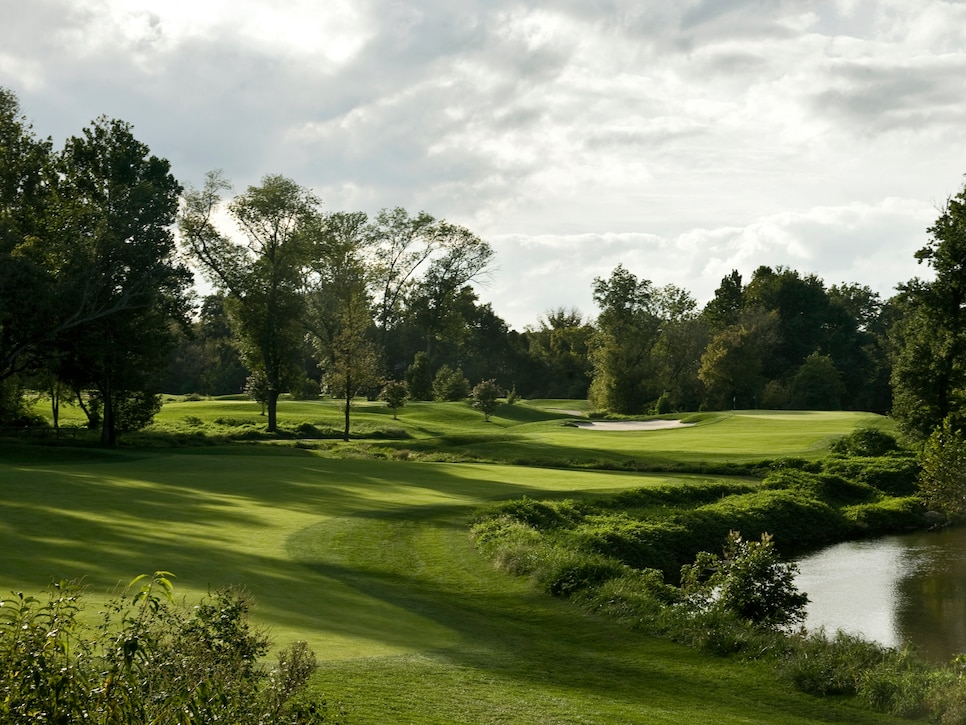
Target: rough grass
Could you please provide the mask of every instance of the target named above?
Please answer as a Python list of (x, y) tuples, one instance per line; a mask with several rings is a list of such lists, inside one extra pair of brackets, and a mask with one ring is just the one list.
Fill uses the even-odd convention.
[[(468, 521), (481, 504), (513, 498), (563, 498), (652, 486), (686, 486), (694, 477), (459, 463), (406, 463), (361, 457), (336, 459), (329, 450), (303, 450), (279, 443), (151, 451), (0, 445), (0, 546), (5, 553), (0, 590), (37, 591), (53, 578), (85, 576), (93, 596), (139, 573), (163, 569), (175, 572), (177, 592), (191, 599), (223, 584), (243, 583), (256, 597), (256, 620), (269, 627), (278, 645), (305, 638), (324, 662), (315, 686), (348, 705), (352, 722), (479, 723), (746, 722), (889, 722), (843, 703), (794, 694), (759, 667), (710, 658), (608, 623), (535, 591), (526, 582), (492, 569), (479, 555), (468, 535)], [(538, 406), (518, 406), (488, 424), (466, 405), (412, 404), (401, 410), (398, 423), (381, 405), (360, 406), (357, 419), (401, 426), (412, 438), (399, 447), (466, 438), (465, 448), (499, 455), (499, 436), (515, 435), (514, 444), (531, 457), (598, 456), (607, 444), (592, 433), (559, 425), (569, 417)], [(774, 455), (809, 455), (823, 439), (858, 424), (859, 415), (788, 417), (800, 427), (757, 444), (742, 444), (737, 455), (751, 461)], [(258, 417), (258, 406), (242, 401), (198, 401), (165, 405), (159, 427), (190, 415), (210, 426), (216, 417)], [(335, 404), (283, 402), (279, 418), (320, 425), (342, 413)], [(672, 439), (647, 432), (610, 438), (631, 457), (672, 449)], [(692, 436), (684, 458), (721, 443), (698, 427), (671, 432)], [(703, 427), (755, 423), (755, 415), (731, 415)]]

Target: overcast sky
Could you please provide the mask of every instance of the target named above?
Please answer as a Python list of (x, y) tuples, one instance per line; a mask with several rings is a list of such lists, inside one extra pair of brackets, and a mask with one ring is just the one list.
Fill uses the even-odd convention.
[(179, 181), (200, 187), (206, 170), (222, 168), (239, 193), (269, 173), (281, 173), (318, 192), (329, 211), (403, 206), (467, 226), (496, 248), (496, 268), (479, 296), (519, 331), (552, 308), (573, 307), (594, 316), (591, 283), (621, 263), (642, 279), (685, 287), (703, 304), (733, 268), (747, 281), (758, 264), (783, 265), (822, 277), (826, 283), (861, 282), (888, 298), (898, 283), (927, 272), (913, 258), (944, 199), (962, 190), (966, 167), (966, 3), (931, 0), (566, 0), (522, 3), (505, 0), (427, 0), (421, 3), (357, 0), (0, 0), (0, 85), (15, 91), (40, 136), (52, 136), (57, 147), (101, 113), (128, 121), (153, 153), (168, 158)]

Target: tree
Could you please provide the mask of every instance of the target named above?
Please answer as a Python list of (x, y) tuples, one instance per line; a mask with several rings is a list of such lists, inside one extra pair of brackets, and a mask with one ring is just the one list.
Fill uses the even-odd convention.
[(410, 393), (411, 398), (415, 400), (431, 400), (433, 396), (433, 382), (434, 376), (429, 361), (428, 355), (421, 351), (416, 354), (412, 363), (406, 370), (406, 380)]
[(491, 379), (478, 383), (471, 392), (472, 406), (484, 413), (485, 422), (489, 422), (491, 414), (497, 410), (499, 406), (499, 398), (502, 392), (494, 380)]
[(959, 519), (966, 517), (966, 437), (948, 416), (930, 435), (925, 444), (920, 459), (922, 468), (919, 483), (919, 493), (927, 507), (943, 512), (952, 518)]
[(592, 375), (592, 367), (589, 356), (590, 343), (594, 333), (594, 328), (577, 309), (558, 308), (549, 311), (541, 318), (536, 329), (528, 327), (525, 334), (529, 347), (529, 354), (539, 367), (536, 395), (540, 397), (586, 399)]
[(712, 299), (707, 304), (702, 313), (711, 331), (718, 332), (729, 326), (736, 324), (745, 305), (742, 277), (737, 270), (733, 270), (729, 275), (723, 278)]
[(762, 371), (766, 379), (787, 379), (802, 363), (806, 357), (817, 350), (823, 350), (826, 340), (828, 313), (828, 297), (822, 280), (814, 275), (802, 276), (796, 271), (781, 267), (774, 269), (762, 265), (755, 272), (744, 293), (746, 309), (757, 309), (776, 313), (776, 335), (768, 347), (762, 349)]
[(433, 398), (438, 401), (456, 401), (465, 399), (470, 393), (469, 383), (460, 369), (454, 369), (447, 365), (443, 365), (437, 372), (433, 380), (432, 388), (433, 392)]
[(892, 333), (896, 351), (892, 379), (894, 397), (893, 414), (904, 432), (922, 439), (951, 415), (956, 426), (962, 425), (966, 392), (966, 187), (955, 197), (948, 199), (935, 223), (928, 230), (929, 240), (915, 255), (918, 262), (928, 264), (935, 274), (932, 281), (913, 280), (899, 287), (903, 316)]
[(352, 401), (360, 391), (377, 386), (380, 378), (381, 357), (374, 339), (374, 326), (369, 292), (370, 272), (364, 259), (371, 242), (365, 213), (338, 213), (330, 215), (324, 222), (311, 263), (313, 274), (308, 296), (308, 319), (325, 385), (329, 393), (342, 399), (344, 407), (344, 440), (349, 440)]
[(775, 329), (777, 324), (775, 313), (764, 313), (759, 310), (744, 313), (739, 323), (729, 326), (713, 337), (702, 354), (698, 376), (706, 388), (706, 405), (714, 409), (741, 408), (755, 408), (761, 397), (765, 384), (762, 359), (764, 353), (776, 335)]
[(837, 410), (841, 408), (841, 402), (846, 390), (838, 370), (829, 356), (820, 354), (816, 352), (806, 358), (793, 377), (789, 393), (790, 397), (789, 403), (792, 408), (806, 410)]
[(460, 298), (470, 291), (467, 284), (487, 271), (493, 255), (490, 245), (465, 228), (440, 220), (433, 225), (434, 238), (440, 253), (430, 261), (423, 277), (412, 289), (407, 300), (411, 322), (421, 333), (427, 353), (432, 357), (434, 346), (456, 335), (447, 335), (450, 330), (460, 331), (466, 327), (467, 320), (460, 313)]
[(372, 326), (368, 304), (360, 299), (347, 300), (341, 313), (339, 327), (329, 342), (322, 363), (324, 385), (329, 393), (342, 399), (344, 416), (343, 440), (348, 441), (350, 432), (350, 413), (353, 399), (364, 389), (375, 386), (379, 381), (380, 360), (375, 344), (368, 336)]
[(384, 401), (393, 411), (393, 420), (398, 419), (398, 409), (404, 407), (406, 402), (409, 398), (409, 392), (408, 385), (403, 381), (388, 381), (383, 388), (380, 394), (380, 399)]
[(698, 378), (701, 356), (708, 342), (706, 323), (697, 313), (697, 304), (691, 294), (673, 284), (655, 289), (655, 310), (660, 322), (660, 332), (652, 352), (656, 379), (661, 391), (660, 401), (663, 409), (656, 412), (670, 412), (674, 410), (695, 410), (700, 404), (703, 392)]
[(221, 202), (221, 193), (231, 187), (219, 172), (210, 172), (202, 190), (191, 190), (185, 194), (179, 226), (187, 251), (218, 290), (226, 294), (225, 302), (243, 360), (251, 372), (263, 375), (266, 383), (267, 431), (277, 431), (277, 403), (279, 396), (299, 373), (301, 358), (301, 341), (304, 334), (304, 274), (313, 251), (314, 241), (320, 227), (320, 202), (312, 193), (281, 175), (265, 175), (260, 186), (252, 186), (228, 205), (228, 210), (240, 229), (244, 240), (237, 242), (220, 232), (214, 224), (213, 213)]
[(64, 298), (54, 292), (56, 273), (45, 262), (46, 253), (42, 246), (44, 221), (49, 200), (49, 183), (51, 176), (51, 142), (36, 140), (30, 125), (20, 115), (19, 101), (11, 91), (0, 87), (0, 382), (27, 370), (38, 362), (36, 354), (38, 345), (50, 340), (62, 323)]
[(173, 342), (171, 321), (186, 324), (187, 290), (192, 274), (175, 260), (175, 245), (171, 229), (176, 217), (181, 187), (169, 172), (169, 162), (149, 154), (148, 147), (134, 138), (129, 124), (103, 117), (84, 130), (83, 136), (71, 138), (56, 160), (57, 177), (50, 214), (58, 229), (55, 244), (49, 246), (48, 265), (59, 272), (58, 290), (83, 311), (59, 332), (49, 354), (58, 376), (78, 388), (93, 386), (95, 403), (100, 406), (101, 442), (112, 446), (120, 429), (145, 423), (158, 405), (151, 379), (162, 369)]
[(657, 389), (651, 352), (657, 340), (660, 327), (654, 306), (654, 292), (650, 280), (640, 280), (619, 264), (609, 279), (595, 278), (593, 296), (601, 311), (597, 321), (597, 331), (593, 339), (591, 352), (594, 374), (589, 393), (592, 404), (599, 409), (616, 413), (631, 414), (644, 412), (648, 402), (656, 400), (661, 392)]
[(376, 240), (374, 275), (379, 292), (377, 321), (384, 332), (394, 327), (399, 318), (405, 293), (414, 283), (417, 271), (438, 249), (439, 243), (435, 231), (436, 219), (424, 211), (413, 217), (402, 207), (383, 209), (377, 214), (373, 227), (373, 233)]

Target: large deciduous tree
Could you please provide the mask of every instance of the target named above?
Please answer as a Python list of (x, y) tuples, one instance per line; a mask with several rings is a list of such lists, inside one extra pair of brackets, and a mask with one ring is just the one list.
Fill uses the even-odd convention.
[(42, 226), (49, 201), (49, 186), (51, 155), (51, 142), (36, 139), (29, 124), (20, 114), (19, 100), (11, 91), (0, 88), (0, 383), (37, 363), (37, 344), (49, 340), (58, 323), (58, 307), (64, 301), (52, 291), (56, 276), (46, 265), (41, 241), (43, 237)]
[(150, 154), (147, 146), (135, 139), (129, 124), (103, 117), (84, 130), (82, 136), (71, 138), (56, 160), (57, 177), (47, 221), (46, 264), (58, 274), (57, 291), (75, 311), (64, 315), (48, 361), (61, 378), (80, 388), (94, 387), (93, 401), (100, 411), (102, 443), (113, 444), (119, 431), (145, 424), (158, 406), (153, 380), (165, 363), (173, 341), (171, 320), (185, 322), (187, 309), (186, 290), (191, 281), (190, 271), (175, 260), (173, 230), (181, 187), (169, 171), (169, 162)]
[(659, 396), (651, 354), (660, 330), (659, 320), (655, 312), (655, 294), (650, 281), (638, 278), (619, 264), (608, 279), (595, 278), (592, 297), (601, 309), (590, 353), (594, 372), (589, 394), (591, 402), (597, 409), (624, 414), (638, 414), (644, 412), (646, 405)]
[(211, 172), (201, 190), (190, 190), (185, 196), (179, 225), (187, 250), (213, 284), (227, 295), (225, 304), (231, 318), (242, 357), (250, 371), (264, 379), (268, 431), (277, 431), (277, 403), (279, 396), (298, 374), (302, 351), (305, 271), (312, 254), (315, 237), (320, 227), (320, 199), (283, 175), (266, 175), (259, 186), (251, 186), (228, 204), (228, 211), (241, 232), (238, 240), (217, 229), (213, 215), (221, 202), (221, 194), (231, 187), (219, 172)]
[(949, 416), (955, 428), (962, 427), (966, 397), (966, 187), (947, 201), (935, 223), (928, 230), (929, 240), (916, 254), (917, 261), (930, 265), (935, 275), (931, 282), (915, 279), (900, 287), (900, 304), (904, 312), (894, 331), (896, 350), (892, 378), (894, 397), (893, 414), (905, 432), (923, 439)]

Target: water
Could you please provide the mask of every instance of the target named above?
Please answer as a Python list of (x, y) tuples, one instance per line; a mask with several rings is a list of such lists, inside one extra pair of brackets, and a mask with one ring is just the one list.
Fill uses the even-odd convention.
[(966, 653), (966, 528), (951, 528), (938, 532), (885, 537), (873, 540), (839, 544), (798, 560), (800, 574), (795, 583), (810, 599), (805, 626), (813, 630), (823, 625), (830, 634), (839, 629), (894, 647), (912, 645), (925, 659), (943, 663), (957, 654)]

